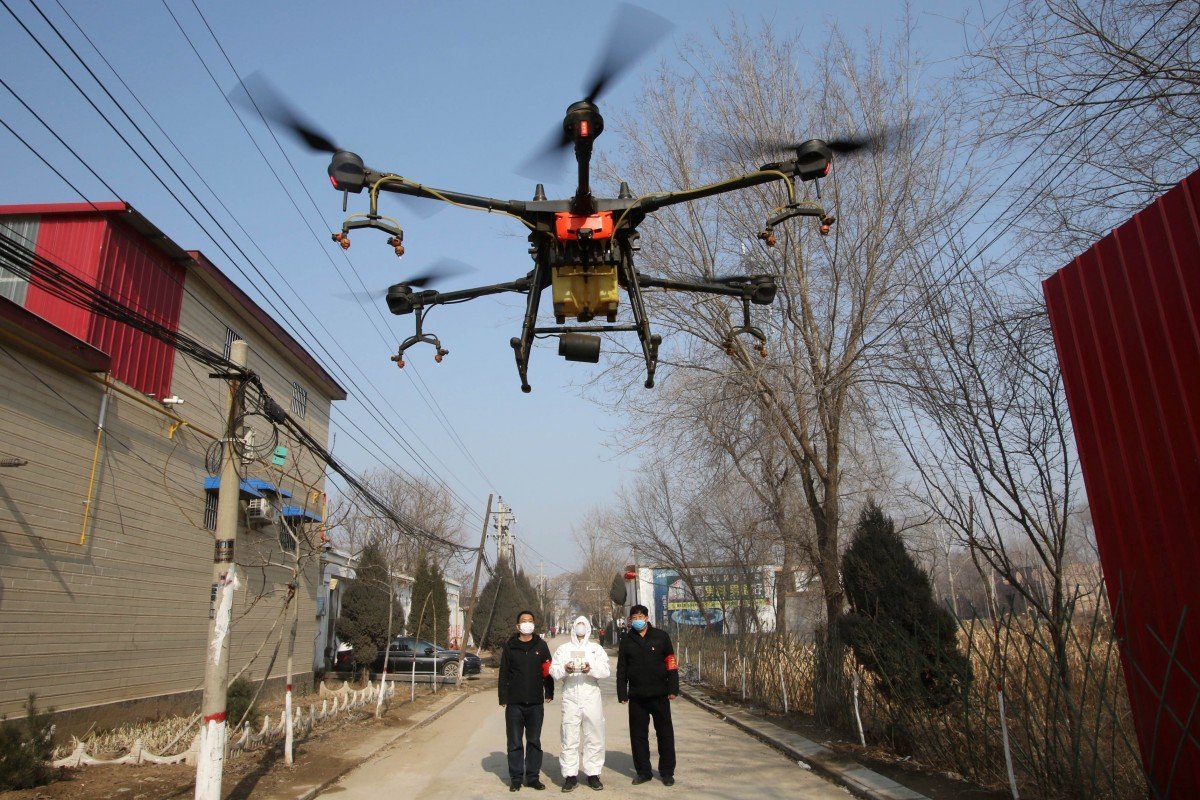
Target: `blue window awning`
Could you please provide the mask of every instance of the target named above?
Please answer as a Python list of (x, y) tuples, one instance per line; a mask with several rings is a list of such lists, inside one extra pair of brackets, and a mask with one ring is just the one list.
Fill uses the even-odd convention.
[[(293, 495), (286, 490), (278, 487), (268, 481), (257, 478), (249, 478), (240, 481), (241, 494), (245, 497), (260, 498), (266, 493), (271, 493), (281, 497), (289, 498)], [(217, 476), (206, 476), (204, 480), (204, 490), (209, 491), (218, 491), (221, 479)]]
[[(241, 495), (244, 497), (257, 498), (264, 496), (253, 486), (249, 480), (241, 480), (240, 485)], [(220, 486), (220, 478), (217, 476), (206, 476), (204, 480), (204, 490), (213, 492), (218, 491)]]
[(298, 506), (290, 505), (284, 505), (281, 512), (285, 518), (294, 518), (306, 522), (321, 522), (322, 520), (320, 515), (312, 511), (304, 509)]
[(276, 486), (268, 481), (257, 478), (250, 478), (245, 481), (260, 492), (270, 492), (282, 497), (290, 498), (293, 495), (288, 491)]

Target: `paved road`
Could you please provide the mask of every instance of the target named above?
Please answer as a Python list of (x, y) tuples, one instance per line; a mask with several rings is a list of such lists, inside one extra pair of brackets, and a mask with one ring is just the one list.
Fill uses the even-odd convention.
[[(728, 798), (787, 798), (791, 800), (846, 800), (849, 793), (804, 769), (775, 750), (681, 698), (672, 704), (678, 756), (675, 787), (664, 787), (658, 780), (636, 787), (630, 785), (634, 772), (629, 749), (626, 707), (616, 703), (614, 679), (601, 682), (605, 697), (607, 759), (602, 777), (605, 787), (603, 798)], [(327, 800), (371, 800), (406, 797), (423, 800), (480, 798), (508, 795), (503, 714), (493, 694), (479, 694), (467, 699), (434, 723), (409, 735), (375, 759), (351, 772), (319, 796)], [(542, 768), (548, 791), (521, 790), (520, 798), (559, 796), (562, 779), (558, 764), (560, 708), (558, 697), (547, 707), (542, 742), (546, 757)], [(593, 797), (593, 791), (582, 785), (573, 792), (573, 798)], [(652, 757), (657, 762), (651, 733)]]

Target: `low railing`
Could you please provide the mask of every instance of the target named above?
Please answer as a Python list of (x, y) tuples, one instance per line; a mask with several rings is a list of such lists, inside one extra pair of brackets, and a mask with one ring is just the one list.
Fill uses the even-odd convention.
[[(318, 691), (323, 697), (319, 707), (315, 704), (308, 704), (307, 711), (297, 707), (293, 719), (293, 736), (300, 736), (311, 732), (318, 723), (332, 719), (339, 715), (377, 702), (380, 690), (379, 685), (370, 683), (361, 689), (353, 689), (344, 682), (338, 689), (329, 689), (322, 683)], [(103, 759), (88, 754), (86, 743), (77, 739), (71, 754), (52, 762), (54, 767), (76, 767), (93, 765), (142, 764), (195, 764), (199, 748), (198, 734), (182, 752), (169, 755), (160, 755), (145, 749), (141, 739), (137, 739), (125, 755), (111, 759)], [(231, 754), (247, 751), (282, 738), (286, 730), (286, 712), (280, 711), (277, 724), (272, 724), (272, 717), (264, 716), (261, 728), (252, 730), (249, 722), (243, 724), (240, 735), (235, 740), (231, 734), (229, 748)], [(383, 688), (386, 699), (395, 695), (395, 686), (390, 681)]]

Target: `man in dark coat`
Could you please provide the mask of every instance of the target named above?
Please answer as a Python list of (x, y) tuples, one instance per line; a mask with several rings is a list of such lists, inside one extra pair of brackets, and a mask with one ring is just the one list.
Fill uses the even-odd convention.
[(648, 609), (642, 605), (633, 605), (630, 611), (630, 631), (619, 643), (617, 669), (617, 690), (619, 702), (630, 706), (628, 715), (632, 753), (636, 774), (632, 784), (637, 785), (652, 780), (648, 734), (650, 719), (654, 722), (659, 758), (659, 775), (665, 786), (673, 786), (676, 761), (670, 703), (679, 694), (679, 682), (676, 658), (669, 635), (663, 630), (652, 627), (648, 621)]
[(517, 633), (506, 642), (502, 649), (498, 680), (499, 704), (505, 711), (510, 792), (519, 791), (523, 785), (538, 790), (545, 790), (545, 784), (539, 779), (543, 755), (540, 738), (544, 715), (544, 704), (553, 701), (554, 681), (550, 675), (551, 653), (545, 641), (535, 634), (535, 617), (531, 611), (523, 611), (518, 616)]

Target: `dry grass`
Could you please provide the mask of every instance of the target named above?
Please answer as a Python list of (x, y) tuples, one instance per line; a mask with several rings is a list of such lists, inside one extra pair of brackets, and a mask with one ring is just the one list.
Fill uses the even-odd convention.
[[(969, 655), (974, 677), (960, 701), (938, 711), (890, 702), (880, 689), (878, 677), (860, 673), (860, 710), (868, 743), (986, 786), (1008, 786), (1000, 724), (999, 689), (1003, 686), (1006, 722), (1018, 784), (1023, 795), (1050, 798), (1144, 798), (1148, 791), (1138, 752), (1117, 644), (1106, 619), (1096, 615), (1076, 621), (1068, 636), (1066, 677), (1054, 667), (1053, 649), (1045, 626), (1026, 616), (1009, 616), (997, 621), (967, 621), (960, 630), (959, 645)], [(693, 631), (680, 631), (677, 647), (684, 668), (710, 685), (726, 688), (733, 697), (740, 696), (744, 663), (747, 700), (782, 714), (786, 695), (788, 712), (811, 714), (814, 707), (812, 690), (816, 656), (814, 643), (784, 635), (702, 636)], [(848, 680), (858, 667), (848, 653), (846, 667)], [(728, 677), (722, 672), (724, 655)]]

